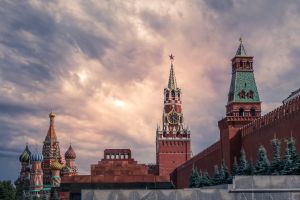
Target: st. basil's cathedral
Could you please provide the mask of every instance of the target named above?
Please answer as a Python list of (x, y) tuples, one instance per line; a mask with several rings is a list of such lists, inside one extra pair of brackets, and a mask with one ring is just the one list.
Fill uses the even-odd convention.
[[(226, 165), (231, 171), (235, 157), (239, 156), (241, 149), (245, 151), (247, 157), (256, 160), (258, 147), (262, 144), (268, 151), (269, 158), (271, 150), (270, 140), (275, 137), (281, 140), (291, 137), (292, 132), (296, 141), (300, 141), (300, 93), (300, 89), (293, 92), (284, 100), (282, 105), (262, 117), (261, 104), (254, 74), (254, 61), (253, 56), (249, 56), (241, 40), (236, 53), (231, 60), (231, 80), (224, 116), (218, 123), (219, 133), (219, 140), (204, 150), (192, 157), (191, 150), (191, 132), (184, 122), (182, 103), (182, 91), (177, 85), (174, 67), (174, 56), (170, 54), (171, 65), (168, 83), (163, 93), (164, 97), (162, 117), (162, 124), (156, 129), (156, 165), (139, 164), (132, 156), (130, 149), (105, 149), (101, 160), (91, 166), (89, 175), (79, 175), (75, 163), (76, 154), (71, 145), (64, 155), (61, 154), (59, 144), (54, 127), (54, 114), (50, 112), (50, 126), (44, 142), (42, 154), (30, 152), (27, 145), (20, 157), (21, 171), (17, 183), (22, 188), (24, 197), (42, 197), (46, 199), (80, 199), (82, 189), (155, 189), (188, 188), (189, 177), (193, 168), (205, 171), (212, 175), (215, 166)], [(300, 142), (297, 142), (297, 151), (300, 152)]]
[(76, 154), (74, 150), (70, 144), (68, 149), (63, 156), (60, 151), (59, 142), (57, 138), (54, 126), (54, 121), (55, 115), (52, 111), (49, 115), (50, 120), (50, 124), (49, 129), (45, 138), (43, 145), (42, 153), (37, 152), (37, 149), (33, 154), (29, 149), (28, 145), (26, 145), (25, 149), (21, 155), (20, 154), (19, 160), (21, 163), (21, 171), (18, 179), (15, 184), (23, 189), (23, 195), (24, 199), (40, 198), (43, 199), (58, 199), (59, 195), (58, 190), (57, 190), (60, 186), (61, 181), (61, 177), (66, 176), (71, 176), (79, 174), (77, 168), (75, 164)]

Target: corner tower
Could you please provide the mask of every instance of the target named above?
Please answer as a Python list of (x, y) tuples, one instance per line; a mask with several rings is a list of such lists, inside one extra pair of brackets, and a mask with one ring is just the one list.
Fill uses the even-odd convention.
[(261, 104), (255, 81), (253, 67), (253, 56), (248, 56), (247, 53), (240, 37), (240, 43), (234, 58), (232, 58), (232, 75), (230, 87), (228, 95), (228, 99), (226, 107), (226, 115), (223, 119), (218, 122), (220, 132), (221, 150), (222, 158), (226, 165), (231, 168), (234, 160), (234, 157), (238, 157), (241, 147), (241, 136), (238, 130), (243, 126), (251, 122), (255, 119), (261, 116)]
[(169, 176), (172, 171), (177, 167), (186, 161), (191, 158), (190, 132), (191, 131), (184, 127), (184, 120), (182, 111), (181, 90), (177, 85), (173, 63), (174, 57), (172, 54), (169, 56), (171, 61), (171, 66), (168, 84), (167, 88), (164, 89), (164, 103), (162, 119), (162, 129), (159, 125), (157, 128), (156, 135), (156, 159), (158, 170), (159, 175), (164, 176)]

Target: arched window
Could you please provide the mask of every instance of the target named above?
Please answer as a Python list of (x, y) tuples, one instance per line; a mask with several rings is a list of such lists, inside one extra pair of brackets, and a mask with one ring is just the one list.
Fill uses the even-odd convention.
[(244, 108), (240, 108), (239, 111), (239, 116), (244, 116)]
[(242, 91), (241, 90), (239, 94), (240, 98), (245, 98), (245, 91), (243, 90)]
[(240, 68), (241, 68), (245, 67), (243, 65), (243, 63), (244, 62), (240, 61)]
[(251, 108), (250, 111), (251, 116), (256, 116), (256, 112), (255, 108)]
[(254, 93), (251, 89), (247, 94), (247, 98), (249, 98), (253, 99)]
[(246, 66), (247, 69), (250, 69), (250, 63), (251, 62), (247, 61)]
[(175, 97), (175, 91), (173, 90), (171, 92), (172, 98), (174, 101)]
[(166, 95), (166, 99), (170, 98), (169, 97), (169, 92), (167, 92)]

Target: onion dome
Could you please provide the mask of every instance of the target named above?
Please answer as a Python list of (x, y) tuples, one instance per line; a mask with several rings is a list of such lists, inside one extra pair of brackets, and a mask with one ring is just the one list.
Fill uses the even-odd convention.
[(62, 163), (61, 165), (57, 160), (55, 161), (51, 164), (51, 170), (61, 170), (63, 167)]
[(20, 162), (29, 163), (30, 159), (31, 151), (30, 153), (29, 149), (27, 144), (26, 147), (23, 152), (19, 157), (19, 160)]
[(71, 145), (70, 145), (68, 149), (65, 154), (65, 159), (75, 159), (76, 158), (76, 154)]
[(43, 160), (43, 155), (40, 153), (33, 153), (32, 155), (31, 153), (30, 160), (30, 161), (35, 162), (42, 162)]

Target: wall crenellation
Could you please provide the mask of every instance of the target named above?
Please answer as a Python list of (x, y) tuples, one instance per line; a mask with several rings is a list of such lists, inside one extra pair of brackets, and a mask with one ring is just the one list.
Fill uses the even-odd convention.
[(244, 137), (249, 134), (251, 134), (254, 130), (259, 129), (263, 127), (268, 126), (272, 124), (281, 120), (285, 119), (300, 110), (300, 96), (297, 97), (286, 104), (283, 104), (283, 105), (268, 113), (260, 118), (256, 119), (252, 122), (242, 127), (240, 130), (242, 137)]

